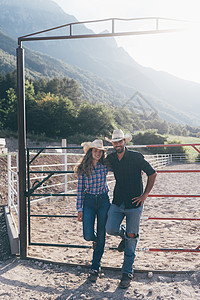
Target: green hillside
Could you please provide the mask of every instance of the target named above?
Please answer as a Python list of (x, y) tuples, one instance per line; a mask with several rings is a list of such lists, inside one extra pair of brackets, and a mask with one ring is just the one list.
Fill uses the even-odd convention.
[[(110, 84), (105, 80), (89, 72), (65, 63), (62, 61), (32, 50), (25, 48), (25, 72), (26, 77), (33, 80), (41, 78), (45, 78), (48, 79), (52, 78), (57, 77), (61, 78), (67, 76), (67, 77), (75, 79), (79, 84), (84, 100), (95, 103), (105, 102), (111, 104), (115, 101), (115, 104), (119, 103), (126, 98), (125, 94), (124, 94)], [(4, 34), (0, 31), (0, 59), (1, 73), (5, 75), (9, 71), (11, 71), (16, 68), (16, 48), (17, 46), (15, 41)]]
[[(200, 138), (197, 137), (185, 136), (169, 135), (167, 139), (169, 143), (173, 141), (180, 141), (180, 143), (185, 144), (200, 144)], [(191, 146), (187, 146), (185, 147), (184, 147), (188, 153), (194, 154), (198, 155), (198, 152)], [(199, 145), (197, 148), (200, 149)]]
[[(104, 103), (114, 106), (124, 107), (129, 99), (138, 91), (156, 109), (160, 117), (169, 122), (173, 122), (181, 124), (189, 124), (192, 126), (199, 126), (200, 102), (199, 104), (200, 85), (182, 80), (163, 72), (158, 72), (150, 68), (146, 68), (140, 65), (122, 48), (118, 47), (114, 38), (100, 38), (98, 39), (80, 39), (63, 41), (23, 42), (23, 46), (25, 49), (26, 77), (34, 80), (42, 77), (49, 78), (57, 77), (61, 78), (65, 76), (71, 78), (75, 79), (78, 83), (84, 99), (92, 103)], [(50, 0), (34, 0), (30, 1), (24, 0), (0, 0), (0, 7), (1, 11), (0, 18), (1, 29), (0, 40), (0, 59), (1, 73), (5, 75), (8, 70), (15, 68), (15, 59), (17, 43), (17, 37), (44, 29), (53, 27), (78, 21), (75, 17), (67, 14), (55, 3)], [(75, 33), (93, 33), (83, 23), (75, 28)], [(134, 110), (138, 102), (136, 98), (129, 102), (129, 107)], [(53, 32), (53, 35), (60, 34), (66, 34), (66, 29)]]

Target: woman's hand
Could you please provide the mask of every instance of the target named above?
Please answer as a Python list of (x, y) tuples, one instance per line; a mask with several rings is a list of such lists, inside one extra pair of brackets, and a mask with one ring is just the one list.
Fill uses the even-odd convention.
[(79, 211), (78, 214), (78, 221), (81, 222), (82, 222), (83, 218), (83, 211)]

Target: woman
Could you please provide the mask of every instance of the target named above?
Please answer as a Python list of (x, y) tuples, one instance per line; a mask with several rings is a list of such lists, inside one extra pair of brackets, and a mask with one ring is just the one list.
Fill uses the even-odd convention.
[[(77, 201), (78, 221), (83, 222), (83, 235), (85, 240), (89, 241), (93, 241), (93, 258), (89, 276), (89, 280), (92, 282), (96, 281), (100, 271), (100, 263), (104, 250), (106, 233), (105, 228), (107, 218), (107, 214), (110, 204), (108, 193), (108, 187), (106, 177), (108, 170), (107, 166), (105, 164), (105, 149), (103, 145), (103, 141), (97, 139), (92, 142), (86, 142), (81, 144), (85, 153), (85, 155), (82, 160), (76, 168), (76, 173), (78, 174), (77, 197)], [(94, 230), (95, 219), (97, 216), (97, 231)]]

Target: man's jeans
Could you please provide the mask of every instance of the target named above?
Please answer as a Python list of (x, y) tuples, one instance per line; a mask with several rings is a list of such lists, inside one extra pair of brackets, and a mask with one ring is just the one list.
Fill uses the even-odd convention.
[[(93, 252), (93, 257), (91, 269), (99, 271), (100, 267), (100, 262), (104, 251), (106, 232), (105, 228), (107, 219), (107, 215), (110, 205), (109, 197), (107, 193), (105, 194), (97, 195), (87, 194), (85, 195), (83, 207), (83, 235), (85, 240), (89, 241), (93, 241), (97, 242), (96, 247)], [(97, 215), (97, 232), (94, 228), (95, 222), (95, 218)]]
[[(106, 230), (108, 234), (113, 235), (120, 236), (125, 239), (124, 262), (123, 261), (122, 272), (125, 273), (133, 273), (133, 262), (134, 264), (136, 246), (139, 239), (139, 228), (141, 215), (143, 210), (143, 206), (137, 207), (139, 208), (129, 209), (125, 209), (124, 204), (123, 204), (119, 207), (114, 204), (113, 203), (110, 207), (108, 214), (108, 218), (106, 226)], [(136, 237), (132, 238), (129, 238), (126, 233), (134, 233)], [(122, 225), (121, 224), (125, 216), (126, 218), (126, 227)]]

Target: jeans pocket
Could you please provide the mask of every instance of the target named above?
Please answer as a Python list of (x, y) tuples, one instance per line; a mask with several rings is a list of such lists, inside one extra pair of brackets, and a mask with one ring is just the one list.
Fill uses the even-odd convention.
[(100, 206), (103, 206), (108, 209), (110, 208), (110, 200), (108, 194), (102, 194), (100, 198)]
[(84, 209), (85, 206), (90, 207), (92, 208), (94, 205), (94, 199), (95, 197), (94, 196), (89, 194), (85, 194), (84, 198), (83, 207)]

